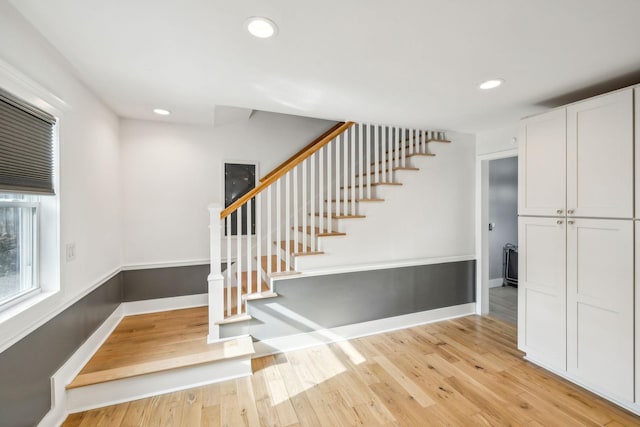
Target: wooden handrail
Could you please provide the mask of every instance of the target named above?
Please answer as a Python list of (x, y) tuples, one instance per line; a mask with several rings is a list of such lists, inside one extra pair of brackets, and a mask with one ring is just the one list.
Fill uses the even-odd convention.
[(333, 127), (317, 140), (307, 146), (285, 162), (285, 164), (278, 166), (274, 171), (270, 173), (261, 180), (260, 184), (230, 205), (221, 212), (220, 218), (223, 219), (239, 208), (249, 200), (254, 197), (295, 167), (331, 141), (337, 136), (341, 134), (352, 126), (355, 122), (342, 122)]
[(264, 181), (284, 167), (286, 167), (289, 163), (293, 161), (299, 156), (306, 151), (310, 149), (324, 139), (325, 137), (345, 124), (344, 122), (339, 122), (321, 135), (306, 146), (293, 155), (270, 172), (260, 179), (260, 183)]

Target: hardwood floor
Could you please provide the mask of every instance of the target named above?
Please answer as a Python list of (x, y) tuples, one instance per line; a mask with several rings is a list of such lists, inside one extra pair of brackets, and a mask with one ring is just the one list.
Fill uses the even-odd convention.
[(208, 324), (208, 307), (203, 307), (192, 308), (124, 317), (112, 333), (69, 385), (67, 389), (155, 372), (216, 361), (226, 358), (254, 354), (250, 337), (213, 344), (207, 344)]
[(518, 288), (511, 286), (505, 286), (503, 287), (495, 287), (489, 289), (489, 314), (494, 317), (498, 318), (513, 325), (517, 325), (517, 308), (518, 304), (517, 297)]
[(516, 328), (491, 317), (470, 316), (349, 341), (255, 359), (253, 376), (70, 415), (63, 426), (190, 426), (339, 426), (343, 425), (444, 426), (523, 425), (535, 426), (640, 425), (639, 418), (592, 394), (522, 359), (522, 353), (516, 349)]

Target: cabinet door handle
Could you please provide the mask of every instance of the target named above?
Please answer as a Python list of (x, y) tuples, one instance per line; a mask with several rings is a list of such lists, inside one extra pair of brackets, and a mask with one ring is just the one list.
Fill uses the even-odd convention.
[(562, 214), (563, 212), (563, 210), (562, 209), (558, 209), (556, 212), (558, 213), (556, 214)]
[(571, 215), (572, 214), (574, 213), (574, 210), (572, 209), (571, 209), (566, 212)]
[(567, 223), (571, 225), (572, 225), (576, 222), (572, 220), (568, 220)]
[(557, 220), (557, 224), (559, 225), (563, 224), (563, 221), (561, 220)]

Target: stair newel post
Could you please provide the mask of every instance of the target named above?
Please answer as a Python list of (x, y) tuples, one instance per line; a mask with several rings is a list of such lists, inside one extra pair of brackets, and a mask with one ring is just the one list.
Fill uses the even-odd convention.
[(208, 208), (210, 215), (210, 273), (208, 277), (209, 328), (208, 342), (213, 342), (220, 339), (218, 322), (224, 319), (224, 280), (221, 270), (221, 223), (220, 215), (223, 207), (219, 204), (211, 204)]

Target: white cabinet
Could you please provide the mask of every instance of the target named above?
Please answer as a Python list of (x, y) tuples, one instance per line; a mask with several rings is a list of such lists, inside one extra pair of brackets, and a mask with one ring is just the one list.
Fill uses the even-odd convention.
[(559, 109), (527, 119), (522, 121), (519, 130), (519, 154), (518, 211), (519, 215), (564, 215), (566, 200), (566, 113), (565, 109)]
[(634, 400), (634, 251), (633, 222), (628, 220), (588, 219), (570, 219), (567, 223), (567, 341), (567, 371), (573, 376), (610, 394), (629, 401)]
[(548, 366), (564, 371), (566, 367), (566, 305), (565, 220), (559, 218), (519, 217), (519, 249), (518, 318), (518, 340), (520, 349), (526, 352), (528, 356)]
[[(530, 359), (554, 370), (567, 378), (588, 386), (604, 396), (622, 402), (640, 404), (640, 221), (634, 224), (633, 218), (640, 218), (640, 140), (634, 141), (634, 129), (640, 129), (640, 86), (635, 89), (625, 89), (577, 103), (522, 121), (519, 134), (519, 238), (518, 345)], [(638, 169), (634, 174), (634, 162)]]
[(592, 99), (523, 120), (519, 130), (519, 189), (518, 212), (522, 215), (633, 218), (633, 89), (628, 89)]
[[(633, 218), (633, 89), (628, 89), (571, 105), (567, 109), (567, 207), (569, 215), (588, 217)], [(541, 168), (540, 173), (547, 174), (546, 168)]]

